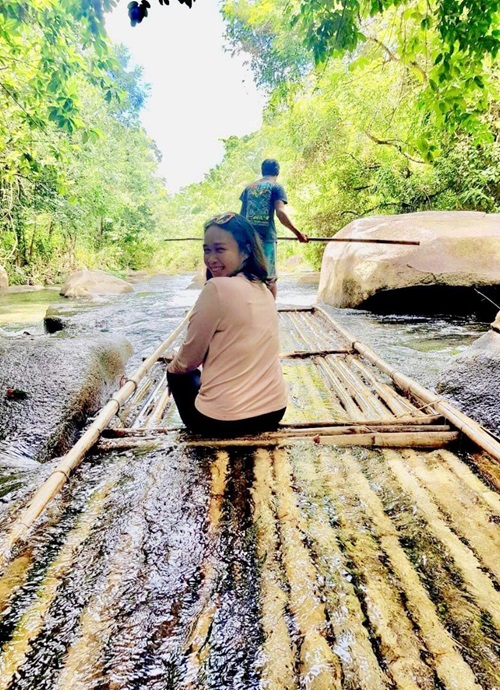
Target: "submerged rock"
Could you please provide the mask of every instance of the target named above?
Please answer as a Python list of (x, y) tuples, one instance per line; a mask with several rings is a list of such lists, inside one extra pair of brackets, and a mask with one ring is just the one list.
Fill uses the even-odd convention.
[(454, 358), (452, 362), (440, 375), (437, 386), (437, 391), (453, 401), (464, 412), (495, 433), (500, 433), (500, 311), (490, 330), (479, 338), (466, 350)]
[(327, 245), (322, 262), (318, 299), (334, 306), (351, 308), (360, 307), (384, 312), (405, 313), (469, 312), (474, 311), (481, 298), (473, 291), (476, 286), (494, 299), (500, 292), (500, 214), (487, 214), (475, 212), (424, 212), (389, 216), (374, 216), (353, 221), (335, 236), (362, 239), (420, 240), (420, 246), (348, 243), (331, 243)]
[(62, 287), (60, 293), (62, 296), (75, 298), (76, 297), (85, 297), (94, 295), (113, 294), (120, 294), (133, 292), (134, 288), (131, 284), (121, 279), (106, 273), (100, 270), (92, 270), (84, 269), (71, 274)]
[(124, 337), (92, 336), (67, 339), (40, 337), (26, 337), (14, 339), (0, 339), (0, 465), (3, 455), (8, 456), (30, 457), (42, 461), (64, 453), (73, 445), (88, 416), (94, 414), (118, 386), (119, 378), (123, 374), (126, 362), (132, 351), (131, 345)]

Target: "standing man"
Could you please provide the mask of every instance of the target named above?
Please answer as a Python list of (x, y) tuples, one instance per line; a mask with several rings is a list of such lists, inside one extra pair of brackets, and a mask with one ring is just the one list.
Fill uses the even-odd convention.
[(277, 238), (274, 217), (275, 211), (280, 223), (293, 232), (300, 242), (309, 242), (308, 237), (296, 229), (286, 212), (287, 197), (283, 186), (277, 183), (277, 178), (280, 170), (279, 163), (273, 159), (265, 159), (261, 166), (262, 178), (248, 185), (241, 194), (240, 199), (242, 203), (241, 214), (246, 217), (253, 226), (262, 241), (265, 255), (269, 265), (269, 274), (273, 281), (271, 285), (271, 291), (275, 298), (277, 290), (276, 283), (276, 250)]

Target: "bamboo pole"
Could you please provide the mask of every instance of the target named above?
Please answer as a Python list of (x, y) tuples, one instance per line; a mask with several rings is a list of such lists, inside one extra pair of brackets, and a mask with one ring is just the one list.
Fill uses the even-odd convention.
[(323, 350), (296, 350), (289, 352), (280, 353), (280, 359), (291, 358), (309, 358), (321, 356), (323, 357), (327, 355), (350, 354), (354, 352), (349, 349), (338, 349), (334, 350), (330, 349)]
[(25, 661), (30, 649), (32, 641), (36, 638), (42, 629), (45, 618), (58, 592), (59, 585), (77, 557), (82, 545), (88, 537), (105, 506), (107, 498), (115, 483), (111, 479), (95, 491), (73, 529), (69, 533), (64, 544), (55, 559), (49, 566), (40, 585), (37, 590), (35, 599), (23, 613), (10, 640), (3, 647), (0, 662), (0, 690), (6, 690), (11, 686), (11, 682), (16, 673)]
[(69, 478), (70, 473), (79, 465), (88, 450), (95, 444), (103, 430), (117, 413), (124, 402), (133, 394), (141, 380), (148, 372), (158, 359), (170, 346), (182, 332), (186, 326), (191, 312), (189, 312), (178, 326), (170, 335), (136, 370), (132, 376), (128, 378), (125, 384), (114, 394), (79, 440), (62, 459), (50, 476), (35, 493), (28, 507), (23, 514), (16, 522), (4, 541), (0, 555), (0, 568), (3, 567), (4, 561), (9, 555), (12, 548), (24, 535)]
[(401, 433), (394, 432), (382, 433), (331, 434), (322, 435), (318, 432), (313, 436), (301, 436), (296, 434), (292, 436), (280, 435), (271, 438), (262, 436), (253, 438), (207, 439), (189, 441), (185, 443), (186, 447), (212, 447), (216, 448), (223, 447), (261, 447), (280, 446), (289, 444), (293, 445), (297, 441), (312, 441), (317, 444), (344, 446), (360, 446), (394, 448), (441, 448), (458, 439), (459, 434), (455, 431), (445, 432), (424, 432)]
[[(377, 550), (381, 549), (387, 556), (391, 569), (399, 581), (403, 591), (405, 605), (414, 623), (418, 627), (423, 643), (432, 656), (437, 675), (443, 686), (449, 690), (455, 689), (466, 690), (481, 690), (470, 667), (460, 653), (454, 640), (439, 618), (435, 605), (431, 600), (411, 562), (401, 545), (400, 534), (385, 512), (379, 497), (373, 490), (352, 453), (347, 452), (342, 455), (345, 480), (343, 488), (355, 501), (355, 509), (351, 517), (354, 521), (352, 528), (369, 532), (380, 541)], [(393, 453), (395, 466), (400, 462), (399, 454)], [(370, 530), (366, 530), (366, 517), (373, 523)], [(361, 519), (364, 512), (365, 520)]]
[(397, 387), (406, 393), (414, 396), (443, 416), (476, 444), (500, 462), (500, 443), (493, 438), (487, 431), (476, 422), (456, 409), (452, 404), (436, 395), (411, 379), (407, 376), (398, 372), (372, 350), (354, 337), (349, 331), (341, 326), (321, 307), (315, 308), (328, 319), (334, 328), (338, 330), (351, 344), (353, 348), (392, 379)]
[(298, 686), (295, 670), (296, 648), (287, 625), (287, 614), (289, 606), (289, 597), (283, 582), (284, 576), (274, 506), (275, 481), (272, 471), (272, 463), (268, 451), (261, 449), (256, 452), (254, 458), (254, 482), (252, 488), (253, 508), (253, 517), (256, 533), (256, 551), (259, 562), (260, 588), (259, 601), (262, 627), (264, 634), (262, 643), (263, 657), (261, 685), (270, 690), (296, 690)]
[[(355, 243), (369, 243), (378, 244), (401, 245), (419, 246), (421, 241), (401, 240), (396, 240), (372, 238), (363, 239), (359, 238), (318, 237), (309, 237), (307, 242), (318, 242), (327, 243), (332, 242)], [(202, 241), (203, 237), (180, 237), (178, 238), (163, 238), (163, 241), (169, 242), (198, 241)], [(293, 241), (299, 241), (295, 236), (281, 236), (276, 238), (278, 240)]]
[(203, 581), (199, 591), (199, 613), (193, 622), (185, 646), (185, 651), (187, 658), (186, 680), (189, 689), (198, 687), (197, 680), (200, 670), (210, 651), (207, 642), (218, 606), (217, 579), (217, 542), (220, 537), (220, 533), (223, 514), (223, 503), (228, 473), (229, 457), (226, 452), (219, 452), (215, 460), (211, 465), (210, 497), (208, 509), (208, 520), (207, 535), (211, 546), (207, 550), (208, 556), (202, 566)]
[[(402, 466), (398, 471), (405, 469), (405, 478), (411, 476), (420, 482), (418, 489), (432, 513), (429, 521), (434, 524), (439, 518), (440, 513), (447, 518), (446, 522), (453, 524), (455, 532), (465, 540), (469, 547), (500, 583), (500, 535), (497, 522), (500, 517), (500, 513), (494, 512), (481, 505), (476, 494), (466, 489), (441, 461), (433, 461), (427, 456), (422, 457), (414, 451), (404, 451), (400, 454), (403, 460)], [(497, 626), (500, 632), (500, 593), (496, 593)], [(478, 575), (471, 579), (479, 584)], [(491, 602), (496, 601), (491, 593)], [(486, 592), (486, 584), (481, 591)], [(462, 543), (457, 537), (456, 542)]]
[[(412, 416), (383, 418), (375, 420), (351, 421), (350, 422), (333, 420), (324, 421), (282, 422), (278, 425), (278, 431), (291, 431), (295, 429), (312, 429), (320, 430), (324, 427), (329, 427), (333, 430), (343, 427), (353, 428), (362, 427), (376, 427), (377, 429), (381, 426), (398, 427), (406, 425), (416, 427), (421, 425), (426, 426), (438, 427), (442, 430), (448, 430), (443, 427), (443, 417), (439, 415), (423, 415), (419, 417), (410, 417)], [(129, 427), (109, 428), (103, 431), (102, 437), (108, 439), (131, 437), (145, 437), (154, 438), (155, 434), (165, 435), (172, 432), (185, 430), (185, 426), (161, 427), (147, 427), (134, 428)]]
[(316, 568), (306, 547), (303, 538), (302, 519), (291, 484), (291, 470), (287, 455), (278, 449), (273, 455), (276, 481), (276, 492), (277, 514), (280, 526), (282, 560), (290, 587), (289, 604), (301, 637), (299, 656), (299, 667), (305, 687), (311, 690), (342, 690), (342, 672), (339, 658), (329, 645), (327, 639), (329, 625), (324, 604), (318, 592)]

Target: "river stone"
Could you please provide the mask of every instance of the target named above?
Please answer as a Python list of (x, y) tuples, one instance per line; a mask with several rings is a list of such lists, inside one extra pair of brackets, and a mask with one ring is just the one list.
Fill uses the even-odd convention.
[[(404, 240), (419, 240), (421, 246), (345, 243), (329, 243), (324, 253), (317, 300), (339, 307), (360, 307), (373, 308), (369, 301), (387, 299), (396, 292), (418, 287), (432, 286), (437, 295), (436, 286), (446, 291), (454, 287), (455, 293), (448, 292), (446, 300), (459, 302), (460, 288), (472, 292), (472, 287), (491, 286), (500, 293), (500, 214), (487, 214), (476, 212), (440, 212), (436, 211), (388, 216), (376, 216), (355, 220), (340, 231), (335, 237)], [(433, 312), (433, 291), (422, 291), (419, 298), (428, 300), (429, 312)], [(404, 293), (399, 295), (402, 302)]]
[(500, 311), (492, 325), (492, 329), (480, 337), (468, 348), (454, 358), (449, 366), (440, 374), (436, 388), (439, 393), (444, 395), (452, 401), (458, 408), (495, 433), (500, 433)]
[(134, 291), (133, 286), (128, 282), (97, 269), (95, 270), (82, 269), (70, 275), (62, 287), (60, 293), (64, 297), (85, 297), (94, 295), (113, 294), (121, 294)]
[(133, 350), (129, 342), (123, 337), (96, 335), (66, 339), (47, 337), (0, 338), (0, 466), (3, 458), (7, 461), (16, 457), (27, 457), (42, 461), (65, 453), (74, 443), (88, 416), (94, 414), (117, 388), (127, 360)]
[(493, 331), (500, 334), (500, 312), (498, 312), (494, 321), (492, 322), (491, 327)]
[(8, 279), (8, 275), (4, 267), (0, 265), (0, 289), (4, 289), (8, 287), (9, 282)]

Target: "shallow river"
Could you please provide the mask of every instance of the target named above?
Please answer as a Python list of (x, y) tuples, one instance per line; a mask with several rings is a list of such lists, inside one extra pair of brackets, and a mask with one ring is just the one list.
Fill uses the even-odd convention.
[[(129, 363), (129, 369), (135, 368), (143, 356), (150, 353), (173, 328), (196, 299), (200, 289), (192, 288), (192, 275), (175, 276), (157, 275), (136, 283), (134, 293), (110, 298), (98, 298), (91, 300), (69, 301), (60, 297), (55, 289), (23, 293), (0, 293), (0, 333), (13, 334), (17, 332), (43, 333), (43, 317), (49, 304), (56, 303), (60, 308), (76, 310), (81, 329), (120, 333), (127, 336), (133, 344), (135, 352)], [(429, 388), (433, 388), (439, 373), (453, 357), (464, 349), (489, 328), (489, 324), (470, 317), (446, 315), (420, 316), (381, 316), (366, 311), (326, 307), (334, 318), (398, 369)], [(319, 274), (286, 275), (279, 280), (278, 304), (308, 305), (315, 302)]]

